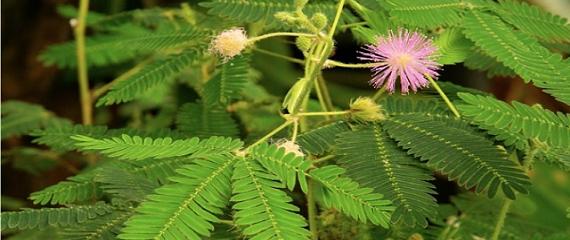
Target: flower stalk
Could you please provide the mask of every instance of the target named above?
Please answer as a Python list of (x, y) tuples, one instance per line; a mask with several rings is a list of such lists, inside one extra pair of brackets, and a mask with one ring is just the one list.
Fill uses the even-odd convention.
[(77, 19), (77, 23), (74, 27), (74, 32), (76, 43), (76, 49), (78, 72), (78, 80), (79, 84), (80, 98), (82, 117), (82, 123), (85, 125), (91, 125), (93, 122), (93, 109), (91, 97), (89, 87), (88, 74), (85, 45), (85, 38), (86, 20), (88, 12), (89, 4), (89, 0), (80, 0), (79, 13)]

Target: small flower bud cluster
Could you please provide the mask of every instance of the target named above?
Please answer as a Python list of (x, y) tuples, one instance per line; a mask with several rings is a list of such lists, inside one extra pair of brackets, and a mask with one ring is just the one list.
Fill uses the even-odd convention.
[(370, 122), (384, 120), (385, 118), (379, 105), (375, 103), (372, 99), (365, 97), (361, 97), (350, 103), (350, 107), (351, 115), (356, 121)]
[(300, 146), (295, 143), (295, 142), (288, 140), (281, 140), (276, 143), (277, 147), (282, 148), (284, 149), (286, 153), (292, 153), (296, 156), (300, 156), (301, 157), (305, 156), (305, 155), (301, 150)]

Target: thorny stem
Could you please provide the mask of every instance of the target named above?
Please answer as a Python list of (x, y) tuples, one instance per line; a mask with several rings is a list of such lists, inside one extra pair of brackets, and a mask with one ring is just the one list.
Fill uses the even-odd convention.
[[(505, 199), (502, 206), (498, 216), (497, 221), (494, 228), (491, 240), (498, 240), (506, 218), (513, 200), (509, 199)], [(536, 154), (539, 150), (539, 148), (536, 144), (536, 140), (532, 139), (531, 142), (531, 148), (528, 153), (524, 160), (523, 168), (527, 173), (531, 167), (534, 160)]]
[(294, 36), (298, 37), (301, 36), (312, 37), (316, 37), (316, 35), (314, 34), (306, 33), (302, 33), (284, 32), (275, 32), (267, 34), (266, 34), (251, 38), (248, 39), (248, 44), (251, 44), (257, 41), (259, 41), (268, 38), (280, 36)]
[(74, 28), (74, 33), (76, 41), (76, 49), (78, 69), (78, 76), (80, 96), (81, 107), (82, 115), (82, 121), (84, 125), (91, 125), (93, 121), (93, 108), (90, 94), (88, 78), (88, 74), (86, 57), (85, 44), (85, 37), (86, 19), (88, 12), (89, 0), (80, 0), (79, 13), (77, 19), (77, 24)]
[(440, 95), (454, 115), (459, 118), (461, 116), (460, 114), (454, 105), (445, 94), (439, 86), (433, 79), (432, 77), (427, 74), (425, 74), (426, 77), (434, 87)]

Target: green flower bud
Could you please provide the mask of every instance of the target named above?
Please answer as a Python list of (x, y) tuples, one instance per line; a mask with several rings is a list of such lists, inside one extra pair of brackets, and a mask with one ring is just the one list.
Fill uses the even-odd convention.
[(294, 3), (294, 5), (296, 9), (300, 9), (304, 8), (304, 7), (308, 2), (310, 0), (295, 0)]
[(303, 36), (299, 36), (301, 37), (297, 37), (296, 42), (297, 47), (303, 52), (308, 52), (310, 48), (313, 43), (313, 39), (309, 37)]
[(380, 121), (385, 119), (385, 117), (380, 106), (374, 102), (371, 98), (365, 97), (359, 97), (354, 101), (350, 103), (351, 116), (357, 121), (367, 122)]
[(281, 11), (283, 12), (278, 12), (274, 14), (274, 17), (281, 21), (282, 21), (288, 24), (295, 24), (295, 22), (299, 19), (293, 15), (293, 14), (289, 12), (285, 12)]
[(322, 29), (327, 25), (328, 21), (327, 17), (322, 13), (315, 13), (311, 18), (312, 23), (319, 29)]

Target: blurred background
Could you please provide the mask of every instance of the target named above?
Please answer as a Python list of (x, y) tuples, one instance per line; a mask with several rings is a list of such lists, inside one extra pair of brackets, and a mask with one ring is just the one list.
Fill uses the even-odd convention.
[[(47, 67), (38, 61), (38, 55), (49, 45), (74, 39), (68, 20), (62, 17), (56, 11), (58, 5), (67, 4), (76, 5), (78, 1), (62, 0), (4, 0), (2, 4), (2, 76), (2, 84), (1, 97), (2, 101), (15, 99), (43, 105), (47, 109), (62, 117), (68, 118), (75, 122), (80, 122), (81, 116), (77, 90), (76, 73), (72, 70), (59, 70), (54, 67)], [(56, 159), (48, 158), (35, 158), (17, 159), (9, 155), (9, 150), (15, 146), (30, 145), (30, 139), (26, 137), (5, 139), (2, 143), (2, 210), (12, 210), (24, 206), (32, 206), (25, 200), (30, 192), (36, 191), (76, 173), (82, 166), (73, 160), (73, 154)], [(519, 78), (511, 78), (497, 77), (487, 80), (486, 74), (470, 70), (459, 64), (445, 67), (441, 80), (448, 81), (490, 92), (497, 97), (506, 101), (516, 100), (529, 104), (541, 103), (544, 107), (555, 111), (570, 112), (570, 107), (556, 101), (533, 86), (526, 84)], [(137, 8), (150, 8), (154, 6), (171, 6), (178, 7), (182, 1), (166, 0), (114, 0), (110, 1), (92, 1), (90, 10), (106, 14), (110, 14)], [(343, 70), (327, 70), (325, 78), (332, 83), (331, 90), (341, 87), (350, 88), (357, 92), (370, 92), (367, 82), (369, 75), (369, 71)], [(351, 40), (350, 32), (339, 37), (335, 58), (347, 62), (356, 61), (355, 52), (360, 46)], [(570, 18), (570, 0), (536, 0), (531, 2), (559, 15)], [(118, 69), (123, 70), (125, 66), (90, 70), (90, 85), (100, 85), (113, 79)], [(550, 172), (544, 174), (553, 178), (553, 182), (561, 187), (570, 185), (570, 180), (567, 174), (558, 174)], [(271, 67), (257, 61), (257, 68), (261, 71)], [(113, 120), (116, 110), (112, 106), (109, 111)], [(121, 121), (111, 121), (118, 126), (125, 126)], [(292, 49), (285, 49), (297, 54)], [(188, 1), (193, 4), (197, 1)]]

